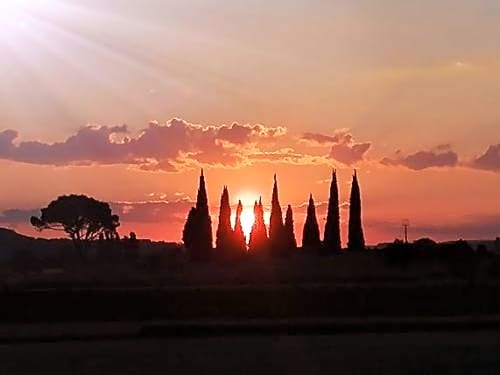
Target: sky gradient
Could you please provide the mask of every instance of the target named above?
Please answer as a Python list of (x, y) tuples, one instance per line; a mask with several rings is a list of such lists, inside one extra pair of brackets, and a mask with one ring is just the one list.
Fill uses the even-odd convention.
[(33, 235), (25, 219), (62, 193), (84, 193), (110, 202), (122, 219), (122, 235), (133, 229), (140, 236), (179, 242), (183, 223), (196, 192), (199, 168), (204, 167), (214, 224), (222, 185), (227, 184), (234, 205), (240, 197), (248, 210), (259, 195), (269, 205), (274, 172), (278, 174), (281, 205), (292, 204), (296, 215), (296, 234), (300, 240), (306, 201), (311, 191), (317, 202), (320, 227), (324, 226), (331, 168), (338, 168), (344, 241), (347, 206), (352, 170), (356, 167), (360, 177), (366, 238), (369, 245), (401, 236), (401, 219), (410, 219), (410, 237), (430, 236), (437, 239), (490, 238), (500, 235), (500, 48), (500, 2), (493, 0), (419, 1), (262, 1), (98, 0), (6, 0), (0, 8), (0, 188), (0, 224)]

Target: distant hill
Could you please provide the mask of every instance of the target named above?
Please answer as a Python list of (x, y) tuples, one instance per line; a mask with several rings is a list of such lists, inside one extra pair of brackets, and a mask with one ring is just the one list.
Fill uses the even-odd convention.
[(1, 228), (0, 226), (0, 245), (13, 241), (28, 240), (30, 239), (30, 237), (19, 234), (13, 230), (6, 228)]
[(35, 239), (19, 234), (12, 230), (5, 228), (0, 228), (0, 260), (4, 260), (12, 257), (15, 251), (33, 247)]
[(23, 235), (18, 233), (13, 230), (5, 228), (0, 228), (0, 261), (12, 258), (16, 253), (29, 251), (42, 253), (45, 255), (53, 254), (59, 251), (62, 247), (71, 245), (71, 241), (64, 239), (51, 239), (35, 238)]
[[(18, 233), (13, 230), (5, 228), (0, 228), (0, 262), (12, 260), (16, 256), (23, 256), (28, 255), (39, 259), (44, 257), (59, 256), (62, 254), (74, 254), (75, 250), (72, 241), (64, 238), (54, 239), (35, 238), (23, 235)], [(151, 255), (157, 253), (161, 253), (166, 250), (179, 250), (183, 247), (178, 243), (164, 242), (163, 241), (157, 242), (145, 239), (138, 239), (138, 250), (143, 255)], [(126, 242), (121, 242), (122, 249), (126, 248)], [(89, 251), (91, 253), (97, 251), (95, 247)]]

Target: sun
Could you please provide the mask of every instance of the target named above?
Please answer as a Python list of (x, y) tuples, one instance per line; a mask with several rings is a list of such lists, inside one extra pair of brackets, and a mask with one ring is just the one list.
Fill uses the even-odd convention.
[[(248, 243), (250, 236), (251, 231), (255, 220), (254, 213), (254, 203), (259, 200), (259, 194), (251, 190), (246, 190), (246, 189), (236, 193), (235, 196), (234, 205), (241, 201), (243, 206), (243, 210), (240, 218), (243, 231)], [(234, 223), (234, 216), (233, 218), (233, 225)]]
[(240, 218), (243, 231), (248, 241), (255, 219), (253, 211), (253, 208), (245, 207), (244, 208)]

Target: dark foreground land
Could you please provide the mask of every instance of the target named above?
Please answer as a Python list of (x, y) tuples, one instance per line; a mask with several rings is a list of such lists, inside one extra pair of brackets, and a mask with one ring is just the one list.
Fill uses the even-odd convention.
[(116, 341), (9, 344), (0, 346), (0, 374), (71, 374), (75, 375), (86, 374), (175, 374), (330, 374), (443, 374), (497, 374), (500, 367), (500, 331), (452, 333), (447, 332), (431, 333), (347, 334), (314, 336), (279, 336), (172, 338), (148, 340), (126, 340)]
[(0, 323), (40, 323), (47, 322), (58, 323), (71, 322), (185, 320), (211, 319), (222, 320), (320, 318), (345, 317), (437, 316), (482, 315), (500, 314), (500, 284), (494, 283), (476, 285), (460, 282), (412, 284), (362, 284), (318, 285), (267, 285), (231, 287), (227, 286), (148, 288), (69, 289), (11, 290), (1, 293)]
[(120, 250), (90, 253), (83, 259), (68, 255), (67, 243), (24, 239), (19, 248), (5, 245), (0, 263), (0, 374), (157, 374), (161, 373), (272, 374), (378, 373), (389, 374), (499, 374), (500, 360), (500, 256), (493, 253), (474, 251), (463, 243), (418, 249), (397, 244), (384, 250), (323, 256), (299, 253), (287, 259), (253, 257), (235, 262), (191, 263), (181, 248), (145, 243), (143, 250), (131, 257)]

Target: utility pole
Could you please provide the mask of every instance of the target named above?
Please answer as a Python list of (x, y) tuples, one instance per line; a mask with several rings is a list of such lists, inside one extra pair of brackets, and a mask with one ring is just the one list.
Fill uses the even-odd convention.
[(410, 223), (408, 219), (404, 219), (402, 220), (402, 224), (404, 239), (404, 243), (407, 244), (408, 244), (408, 229), (410, 225)]

